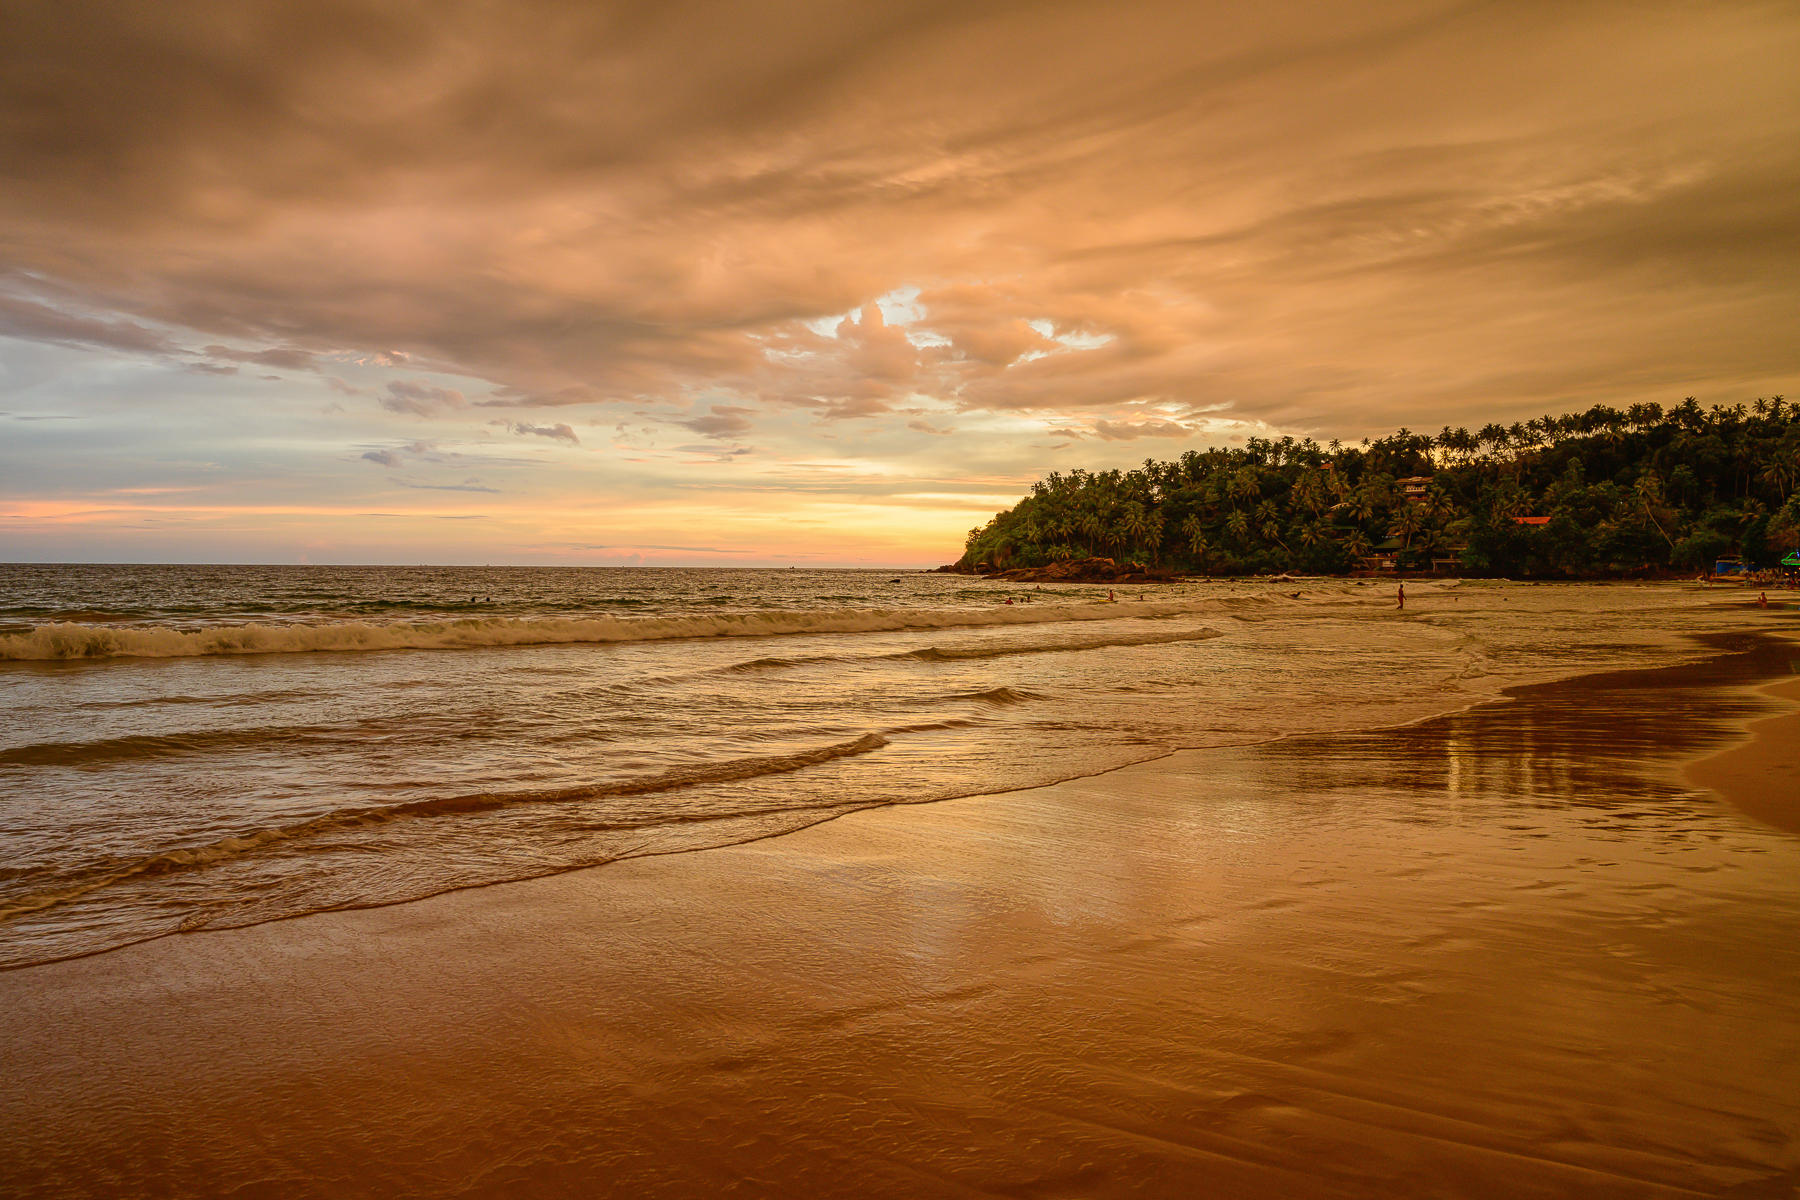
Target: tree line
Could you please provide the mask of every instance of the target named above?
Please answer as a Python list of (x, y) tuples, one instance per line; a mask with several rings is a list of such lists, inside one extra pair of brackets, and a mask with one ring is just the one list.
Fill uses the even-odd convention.
[(1449, 568), (1478, 575), (1584, 577), (1705, 568), (1722, 556), (1740, 556), (1748, 565), (1772, 565), (1800, 544), (1800, 407), (1779, 397), (1705, 408), (1691, 397), (1668, 409), (1648, 402), (1471, 430), (1446, 427), (1435, 435), (1402, 430), (1355, 446), (1311, 440), (1250, 438), (1242, 448), (1189, 449), (1174, 461), (1147, 460), (1135, 470), (1053, 472), (1016, 505), (969, 533), (960, 567), (1004, 569), (1100, 556), (1199, 573), (1341, 572), (1391, 557), (1400, 569)]

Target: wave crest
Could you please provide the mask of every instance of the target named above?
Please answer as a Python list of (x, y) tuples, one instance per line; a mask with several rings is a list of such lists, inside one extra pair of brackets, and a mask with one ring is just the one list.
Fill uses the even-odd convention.
[[(663, 617), (517, 618), (488, 617), (442, 621), (380, 623), (357, 621), (287, 625), (251, 624), (217, 625), (191, 629), (58, 623), (0, 636), (0, 660), (29, 661), (90, 660), (400, 649), (445, 649), (831, 633), (880, 632), (1043, 624), (1059, 622), (1179, 616), (1200, 610), (1202, 601), (1180, 600), (1133, 604), (1128, 608), (1099, 601), (1075, 605), (1022, 605), (989, 610), (842, 609), (810, 611), (775, 610)], [(779, 666), (778, 659), (754, 666)]]

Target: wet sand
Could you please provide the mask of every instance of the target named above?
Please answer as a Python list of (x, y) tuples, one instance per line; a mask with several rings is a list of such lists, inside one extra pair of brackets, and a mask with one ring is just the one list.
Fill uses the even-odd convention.
[(1683, 781), (1682, 765), (1728, 746), (1766, 744), (1761, 766), (1738, 756), (1743, 781), (1777, 768), (1781, 739), (1743, 731), (1786, 705), (1752, 687), (1789, 671), (1791, 645), (1744, 640), (1701, 668), (1588, 677), (1406, 728), (1191, 753), (1041, 790), (862, 813), (764, 843), (615, 865), (403, 905), (188, 936), (0, 975), (0, 1194), (35, 1195), (1004, 1196), (1791, 1196), (1800, 1177), (1800, 844)]
[(1800, 678), (1787, 678), (1757, 688), (1761, 693), (1794, 703), (1794, 710), (1749, 723), (1743, 741), (1689, 765), (1684, 775), (1696, 785), (1713, 790), (1747, 814), (1778, 829), (1800, 835)]

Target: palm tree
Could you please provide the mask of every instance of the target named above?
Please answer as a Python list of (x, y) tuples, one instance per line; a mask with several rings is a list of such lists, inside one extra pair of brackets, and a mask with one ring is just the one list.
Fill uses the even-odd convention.
[(1657, 514), (1657, 509), (1663, 505), (1663, 485), (1660, 476), (1653, 470), (1648, 470), (1639, 476), (1633, 489), (1643, 514), (1665, 539), (1673, 551), (1675, 544)]
[(1405, 504), (1397, 514), (1395, 527), (1390, 530), (1390, 536), (1401, 536), (1403, 540), (1403, 549), (1410, 549), (1412, 537), (1417, 533), (1423, 524), (1423, 514), (1419, 505)]
[(1304, 511), (1316, 515), (1326, 507), (1326, 499), (1324, 489), (1319, 479), (1319, 471), (1312, 469), (1305, 469), (1295, 484), (1291, 492), (1291, 497), (1294, 504)]
[(1165, 526), (1165, 520), (1160, 509), (1154, 509), (1147, 515), (1145, 535), (1145, 544), (1149, 551), (1152, 566), (1159, 565)]
[(1208, 546), (1203, 524), (1197, 516), (1191, 514), (1182, 521), (1181, 530), (1191, 554), (1197, 562), (1204, 559)]
[(1258, 531), (1260, 536), (1264, 541), (1280, 546), (1285, 552), (1290, 549), (1280, 536), (1282, 528), (1279, 519), (1271, 517), (1260, 522)]
[(1784, 502), (1794, 486), (1796, 475), (1800, 473), (1800, 454), (1786, 455), (1778, 453), (1765, 465), (1758, 478), (1777, 492), (1777, 504)]
[(1079, 530), (1088, 542), (1088, 552), (1090, 556), (1097, 555), (1102, 538), (1106, 531), (1105, 523), (1098, 511), (1090, 508), (1079, 517)]
[(1149, 524), (1144, 507), (1136, 501), (1130, 501), (1125, 505), (1119, 527), (1129, 547), (1134, 550), (1142, 546), (1149, 531)]

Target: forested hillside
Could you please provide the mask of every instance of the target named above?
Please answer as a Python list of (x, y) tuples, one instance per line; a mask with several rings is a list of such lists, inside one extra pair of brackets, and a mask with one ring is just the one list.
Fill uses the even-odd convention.
[(1403, 430), (1360, 446), (1252, 438), (1242, 449), (1189, 450), (1173, 462), (1147, 461), (1132, 471), (1051, 473), (1020, 502), (970, 534), (960, 567), (1014, 568), (1098, 555), (1214, 575), (1274, 571), (1338, 572), (1390, 558), (1402, 569), (1450, 568), (1473, 574), (1585, 577), (1669, 569), (1699, 569), (1723, 555), (1739, 555), (1753, 565), (1771, 565), (1800, 541), (1800, 406), (1777, 397), (1706, 410), (1691, 397), (1666, 411), (1652, 402), (1470, 430), (1446, 428), (1435, 436)]

